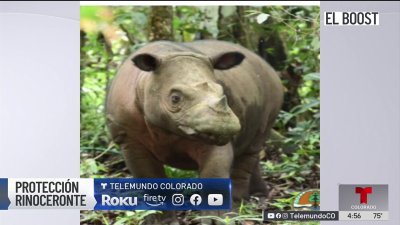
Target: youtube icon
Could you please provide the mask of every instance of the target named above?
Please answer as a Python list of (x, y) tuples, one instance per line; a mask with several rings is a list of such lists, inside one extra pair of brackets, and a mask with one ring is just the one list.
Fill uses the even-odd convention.
[(213, 206), (219, 206), (223, 205), (223, 195), (221, 194), (209, 194), (208, 197), (208, 205)]

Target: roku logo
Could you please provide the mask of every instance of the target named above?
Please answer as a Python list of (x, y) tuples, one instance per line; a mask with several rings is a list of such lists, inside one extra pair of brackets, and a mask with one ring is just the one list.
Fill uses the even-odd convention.
[(372, 192), (372, 187), (366, 187), (364, 188), (360, 187), (356, 187), (355, 189), (355, 193), (358, 194), (360, 194), (360, 204), (368, 204), (368, 194), (371, 194)]
[(108, 195), (102, 195), (102, 205), (111, 206), (136, 206), (137, 204), (137, 197), (112, 197)]

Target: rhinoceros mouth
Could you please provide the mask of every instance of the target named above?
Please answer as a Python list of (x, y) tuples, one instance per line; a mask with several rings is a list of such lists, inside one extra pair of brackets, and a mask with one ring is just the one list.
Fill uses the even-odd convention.
[(221, 135), (208, 133), (200, 132), (190, 127), (186, 126), (179, 126), (178, 128), (182, 131), (191, 139), (196, 139), (204, 142), (208, 144), (222, 146), (220, 145), (224, 145), (228, 143), (232, 137), (229, 135)]
[(190, 127), (181, 125), (177, 127), (185, 133), (185, 134), (189, 135), (193, 135), (197, 133), (198, 132), (194, 129)]
[(204, 141), (209, 144), (221, 146), (226, 144), (230, 141), (231, 137), (226, 135), (216, 135), (204, 133), (201, 133), (195, 136), (199, 137), (198, 138)]

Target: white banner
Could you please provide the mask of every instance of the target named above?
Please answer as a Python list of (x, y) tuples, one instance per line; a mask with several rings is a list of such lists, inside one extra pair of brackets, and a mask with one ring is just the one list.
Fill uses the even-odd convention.
[(12, 178), (8, 178), (8, 196), (11, 203), (8, 209), (70, 209), (93, 210), (96, 203), (94, 196), (94, 190), (93, 179), (85, 178), (78, 178), (74, 179), (66, 178), (18, 178), (19, 179)]

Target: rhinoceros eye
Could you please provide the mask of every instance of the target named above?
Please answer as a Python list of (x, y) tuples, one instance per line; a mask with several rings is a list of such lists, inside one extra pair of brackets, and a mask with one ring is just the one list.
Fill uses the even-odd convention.
[(175, 105), (176, 104), (180, 103), (182, 101), (183, 97), (178, 93), (174, 93), (170, 96), (171, 102), (171, 103)]

